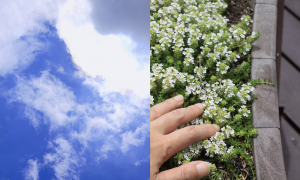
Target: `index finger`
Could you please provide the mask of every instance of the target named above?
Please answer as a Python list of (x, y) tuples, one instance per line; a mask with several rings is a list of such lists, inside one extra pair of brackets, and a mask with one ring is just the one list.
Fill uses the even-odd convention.
[(150, 121), (152, 121), (165, 114), (171, 111), (180, 107), (183, 103), (184, 99), (182, 95), (178, 95), (165, 101), (150, 108)]

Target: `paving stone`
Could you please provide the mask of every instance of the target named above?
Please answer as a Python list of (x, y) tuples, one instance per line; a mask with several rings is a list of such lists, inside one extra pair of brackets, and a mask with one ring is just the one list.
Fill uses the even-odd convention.
[(279, 129), (275, 128), (257, 128), (259, 132), (257, 136), (253, 139), (253, 145), (254, 163), (256, 171), (257, 180), (287, 180), (286, 176), (282, 149), (281, 138)]
[(271, 4), (277, 6), (277, 4), (278, 0), (256, 0), (256, 4)]
[[(279, 116), (278, 99), (277, 85), (272, 86), (270, 85), (260, 84), (262, 85), (257, 85), (253, 93), (257, 95), (258, 99), (255, 99), (252, 105), (252, 116), (253, 118), (252, 123), (253, 127), (257, 128), (259, 127), (268, 128), (273, 127), (280, 128)], [(273, 82), (276, 82), (276, 67), (275, 60), (271, 59), (253, 59), (251, 67), (251, 79), (259, 79), (263, 81), (266, 79), (267, 81), (270, 80)]]
[(276, 36), (277, 14), (277, 8), (275, 5), (267, 4), (256, 4), (255, 7), (254, 14), (253, 31), (261, 34), (260, 38), (252, 44), (252, 57), (257, 59), (266, 58), (276, 59)]

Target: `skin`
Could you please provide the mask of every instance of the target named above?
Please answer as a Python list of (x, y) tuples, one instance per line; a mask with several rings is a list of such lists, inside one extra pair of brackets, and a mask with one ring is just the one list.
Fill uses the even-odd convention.
[(158, 171), (161, 165), (176, 153), (184, 149), (193, 143), (206, 139), (214, 135), (218, 131), (220, 131), (220, 126), (212, 124), (199, 125), (195, 125), (176, 130), (180, 125), (185, 124), (198, 117), (203, 113), (205, 107), (201, 103), (184, 108), (177, 109), (184, 103), (183, 95), (178, 95), (152, 107), (150, 110), (150, 180), (193, 180), (205, 177), (210, 171), (209, 165), (205, 162), (201, 161), (195, 161), (187, 163), (175, 168), (161, 172)]

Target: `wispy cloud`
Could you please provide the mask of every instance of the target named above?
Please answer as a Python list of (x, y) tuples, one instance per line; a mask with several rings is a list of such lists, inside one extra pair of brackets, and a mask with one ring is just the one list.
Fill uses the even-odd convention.
[[(18, 76), (16, 80), (16, 86), (7, 92), (7, 97), (9, 102), (21, 102), (25, 107), (24, 115), (28, 118), (34, 127), (38, 127), (42, 123), (49, 124), (52, 132), (56, 132), (59, 127), (64, 128), (64, 136), (69, 138), (69, 141), (62, 138), (57, 138), (54, 142), (57, 146), (54, 153), (48, 153), (44, 156), (45, 164), (52, 164), (51, 166), (54, 170), (57, 178), (70, 177), (75, 178), (78, 176), (79, 168), (77, 163), (80, 158), (75, 156), (74, 161), (69, 161), (71, 156), (76, 154), (71, 144), (77, 141), (82, 145), (83, 152), (93, 146), (98, 155), (95, 159), (97, 163), (102, 159), (108, 158), (109, 152), (120, 150), (125, 154), (133, 146), (142, 146), (149, 135), (149, 108), (147, 100), (138, 98), (137, 96), (129, 92), (124, 95), (117, 93), (111, 93), (106, 95), (102, 102), (81, 103), (77, 102), (73, 91), (57, 78), (44, 70), (39, 77), (33, 76), (29, 78)], [(133, 129), (130, 126), (133, 122), (137, 128)], [(74, 171), (69, 170), (74, 166)]]
[(33, 127), (34, 126), (36, 128), (38, 128), (41, 123), (40, 120), (41, 122), (42, 117), (39, 113), (38, 111), (33, 108), (32, 108), (29, 106), (25, 106), (24, 110), (24, 114), (27, 119), (29, 119)]
[(16, 70), (25, 68), (33, 61), (35, 56), (42, 50), (47, 48), (47, 43), (39, 41), (38, 38), (39, 33), (44, 33), (49, 32), (45, 25), (45, 22), (53, 23), (56, 19), (58, 11), (58, 4), (63, 1), (53, 0), (47, 0), (41, 1), (37, 0), (27, 1), (18, 0), (14, 1), (10, 1), (6, 0), (0, 7), (1, 16), (0, 17), (1, 26), (0, 35), (0, 76), (5, 76), (6, 74), (14, 72)]
[(150, 160), (150, 156), (148, 157), (147, 158), (136, 161), (135, 164), (137, 166), (141, 165), (141, 163), (144, 163), (149, 161)]
[(29, 161), (28, 159), (28, 165), (24, 171), (25, 180), (38, 180), (39, 178), (39, 174), (38, 176), (39, 170), (41, 165), (37, 162), (39, 161), (37, 160), (30, 159)]
[(56, 178), (60, 180), (70, 179), (79, 180), (79, 174), (80, 172), (79, 167), (83, 165), (85, 161), (85, 159), (84, 158), (80, 158), (70, 143), (66, 140), (62, 138), (56, 138), (58, 139), (54, 140), (55, 145), (50, 146), (51, 149), (54, 149), (55, 152), (51, 153), (48, 153), (44, 155), (44, 163), (45, 165), (50, 164), (54, 170)]
[(118, 139), (114, 136), (112, 135), (110, 135), (106, 136), (103, 142), (103, 144), (100, 148), (99, 147), (96, 151), (98, 155), (93, 159), (98, 163), (99, 163), (101, 159), (102, 160), (107, 159), (108, 157), (109, 152), (114, 151), (119, 148), (120, 143)]
[[(129, 92), (125, 95), (114, 93), (109, 94), (104, 98), (102, 103), (97, 102), (89, 103), (78, 103), (72, 90), (54, 76), (47, 71), (43, 71), (40, 77), (36, 77), (26, 78), (18, 76), (16, 82), (16, 86), (6, 93), (9, 102), (22, 102), (25, 106), (24, 115), (29, 119), (34, 127), (38, 127), (41, 122), (50, 125), (52, 131), (61, 126), (67, 126), (68, 129), (73, 127), (66, 125), (77, 123), (82, 127), (78, 130), (69, 129), (73, 138), (77, 138), (81, 143), (86, 145), (90, 141), (98, 140), (107, 135), (106, 132), (108, 131), (112, 134), (117, 134), (122, 133), (123, 145), (124, 153), (130, 144), (138, 146), (140, 141), (144, 141), (148, 130), (147, 118), (141, 122), (142, 126), (138, 127), (134, 132), (124, 132), (128, 127), (129, 124), (138, 116), (142, 115), (148, 117), (148, 101), (138, 98), (133, 94)], [(130, 138), (130, 143), (125, 140)], [(42, 121), (41, 115), (43, 115), (44, 121)], [(135, 139), (141, 135), (141, 139)]]
[(122, 143), (121, 148), (124, 154), (125, 153), (129, 150), (130, 145), (138, 146), (143, 145), (144, 141), (145, 141), (146, 137), (148, 137), (150, 132), (149, 129), (149, 123), (145, 123), (141, 125), (143, 126), (138, 127), (134, 132), (130, 131), (128, 131), (124, 133), (121, 135), (122, 139)]
[[(49, 149), (40, 161), (30, 159), (24, 175), (28, 180), (37, 180), (42, 166), (47, 166), (53, 169), (57, 179), (79, 179), (80, 168), (84, 165), (87, 149), (98, 155), (94, 158), (98, 162), (103, 159), (109, 158), (113, 151), (125, 154), (132, 148), (142, 146), (149, 136), (149, 83), (145, 80), (149, 79), (149, 62), (140, 60), (149, 58), (149, 52), (136, 53), (132, 51), (138, 49), (138, 41), (146, 35), (131, 27), (122, 25), (124, 32), (115, 34), (115, 29), (110, 29), (112, 33), (99, 34), (99, 25), (105, 23), (100, 19), (95, 19), (95, 12), (92, 6), (99, 3), (110, 8), (111, 4), (103, 1), (83, 0), (47, 0), (41, 1), (37, 0), (27, 1), (18, 0), (14, 1), (5, 1), (5, 6), (0, 6), (0, 11), (6, 16), (0, 16), (0, 20), (5, 28), (0, 30), (0, 77), (11, 73), (15, 75), (15, 86), (0, 95), (8, 99), (8, 103), (15, 103), (24, 110), (24, 115), (33, 127), (38, 128), (43, 124), (50, 125)], [(37, 54), (47, 50), (49, 44), (40, 40), (40, 35), (44, 33), (50, 33), (47, 23), (55, 27), (59, 36), (65, 43), (77, 68), (72, 77), (65, 72), (70, 70), (60, 65), (54, 65), (56, 70), (41, 71), (39, 75), (25, 76), (21, 72), (34, 61)], [(98, 95), (97, 100), (93, 101), (78, 100), (74, 89), (68, 86), (59, 77), (62, 77), (82, 82), (81, 86), (90, 88), (91, 92)], [(135, 9), (133, 5), (129, 7), (125, 10)]]
[(58, 72), (63, 73), (64, 73), (65, 70), (64, 69), (61, 65), (57, 70)]
[(0, 65), (0, 76), (4, 76), (8, 74), (8, 73), (12, 73), (16, 70), (22, 69), (26, 68), (29, 64), (33, 62), (34, 58), (43, 47), (46, 48), (47, 44), (39, 42), (35, 37), (29, 36), (25, 36), (24, 38), (20, 39), (16, 39), (5, 44), (4, 41), (0, 42), (0, 60), (1, 58)]
[[(75, 97), (72, 91), (67, 88), (64, 84), (46, 71), (43, 71), (40, 77), (31, 77), (30, 79), (26, 79), (21, 77), (17, 77), (16, 87), (12, 89), (8, 92), (9, 102), (18, 101), (24, 103), (26, 107), (25, 112), (26, 116), (29, 117), (33, 125), (33, 126), (37, 127), (40, 123), (37, 119), (38, 114), (35, 112), (36, 110), (44, 114), (44, 119), (46, 124), (50, 124), (52, 130), (60, 126), (63, 126), (75, 120), (72, 116), (68, 116), (68, 113), (74, 112), (75, 104)], [(38, 119), (42, 120), (41, 118)]]

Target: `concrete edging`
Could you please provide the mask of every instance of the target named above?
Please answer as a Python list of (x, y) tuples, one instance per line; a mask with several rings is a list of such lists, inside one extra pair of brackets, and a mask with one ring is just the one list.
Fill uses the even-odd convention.
[(277, 83), (276, 74), (276, 38), (277, 16), (277, 0), (252, 0), (252, 5), (254, 9), (253, 26), (253, 31), (261, 34), (260, 38), (252, 44), (252, 50), (251, 79), (271, 80), (272, 82), (276, 82), (275, 86), (266, 85), (262, 84), (257, 86), (253, 93), (257, 95), (258, 99), (254, 100), (252, 108), (252, 127), (256, 128), (259, 131), (257, 135), (253, 140), (253, 148), (254, 164), (256, 171), (257, 180), (287, 180), (283, 155), (280, 131), (280, 129)]

